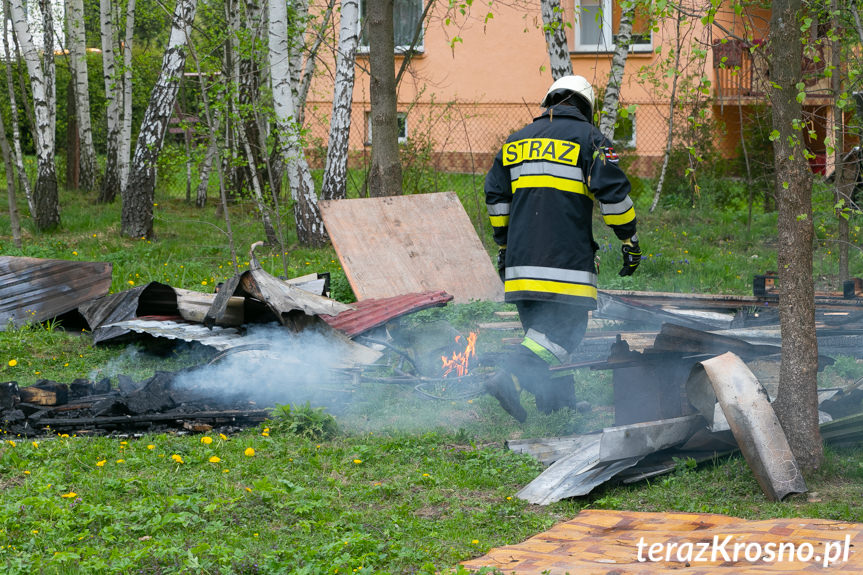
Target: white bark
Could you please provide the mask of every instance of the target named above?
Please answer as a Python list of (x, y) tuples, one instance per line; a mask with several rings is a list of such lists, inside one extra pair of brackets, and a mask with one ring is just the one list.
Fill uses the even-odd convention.
[[(29, 179), (24, 166), (20, 129), (18, 118), (18, 111), (11, 65), (5, 65), (6, 77), (10, 108), (10, 121), (13, 139), (12, 144), (16, 171), (21, 189), (25, 196), (31, 217), (35, 219), (36, 215), (35, 204)], [(11, 51), (8, 42), (9, 28), (9, 11), (4, 10), (3, 23), (2, 45), (4, 54), (10, 55)], [(8, 6), (8, 2), (4, 2), (4, 7)]]
[(541, 13), (543, 21), (543, 28), (550, 60), (550, 69), (553, 79), (557, 80), (561, 77), (574, 74), (571, 62), (560, 0), (541, 0)]
[(120, 143), (120, 98), (115, 59), (115, 38), (112, 13), (112, 0), (100, 0), (100, 30), (103, 66), (103, 75), (107, 105), (106, 158), (105, 174), (103, 179), (99, 202), (112, 202), (115, 198), (117, 191), (122, 189), (118, 164)]
[[(34, 192), (35, 218), (37, 229), (45, 230), (59, 226), (60, 220), (56, 173), (54, 162), (55, 150), (55, 131), (56, 111), (54, 71), (53, 57), (46, 57), (44, 63), (40, 60), (28, 22), (25, 6), (21, 0), (12, 0), (10, 6), (13, 25), (29, 74), (34, 107), (37, 166), (37, 179)], [(47, 53), (53, 55), (53, 17), (48, 2), (42, 2), (43, 42)]]
[(122, 219), (122, 234), (128, 237), (153, 237), (153, 204), (156, 180), (156, 164), (161, 151), (168, 123), (173, 111), (186, 60), (187, 29), (193, 21), (196, 9), (196, 0), (179, 0), (174, 12), (170, 37), (164, 54), (159, 77), (153, 89), (140, 129), (130, 170), (128, 185), (123, 194)]
[(318, 206), (318, 201), (310, 171), (304, 155), (295, 120), (294, 98), (291, 88), (291, 75), (288, 42), (288, 28), (286, 4), (281, 0), (272, 0), (268, 3), (269, 9), (269, 49), (270, 69), (277, 137), (277, 143), (280, 153), (278, 159), (286, 168), (292, 197), (295, 201), (294, 208), (299, 242), (304, 245), (320, 245), (326, 241), (326, 235)]
[(86, 191), (94, 191), (96, 186), (96, 158), (93, 144), (90, 111), (88, 74), (88, 68), (86, 56), (86, 40), (85, 36), (83, 0), (67, 0), (67, 11), (69, 34), (69, 44), (75, 101), (75, 110), (80, 144), (79, 153), (80, 178), (79, 183), (80, 188)]
[(123, 92), (122, 119), (121, 123), (118, 153), (118, 165), (120, 184), (120, 189), (125, 190), (128, 184), (132, 131), (132, 89), (133, 85), (132, 72), (132, 50), (136, 3), (136, 0), (128, 0), (126, 15), (125, 40), (123, 46)]
[(355, 59), (358, 42), (358, 25), (359, 13), (358, 0), (341, 0), (341, 18), (334, 93), (327, 154), (321, 194), (323, 200), (346, 198), (346, 185), (349, 145), (349, 135), (351, 123), (352, 99), (355, 77)]
[(602, 113), (599, 124), (599, 130), (609, 141), (613, 141), (614, 129), (617, 120), (620, 91), (625, 65), (630, 47), (633, 22), (635, 14), (635, 2), (631, 2), (622, 6), (621, 20), (617, 37), (615, 50), (612, 60), (612, 65), (603, 101)]

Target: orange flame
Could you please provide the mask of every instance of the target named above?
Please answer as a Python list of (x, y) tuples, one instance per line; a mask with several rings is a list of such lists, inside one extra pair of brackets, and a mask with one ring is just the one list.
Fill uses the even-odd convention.
[[(465, 376), (468, 372), (469, 361), (471, 357), (476, 357), (476, 349), (477, 333), (471, 332), (467, 338), (467, 344), (463, 352), (453, 352), (452, 357), (448, 359), (445, 355), (441, 357), (444, 371), (443, 377), (446, 377), (454, 371), (457, 377)], [(459, 334), (454, 340), (458, 342), (463, 338)]]

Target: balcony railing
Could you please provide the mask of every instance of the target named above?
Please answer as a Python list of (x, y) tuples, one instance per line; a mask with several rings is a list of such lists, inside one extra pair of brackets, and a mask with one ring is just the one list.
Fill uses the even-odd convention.
[(760, 54), (761, 40), (756, 40), (749, 42), (733, 38), (717, 40), (713, 42), (713, 64), (715, 75), (716, 97), (721, 100), (734, 102), (739, 99), (764, 97), (766, 93), (767, 80), (767, 62)]

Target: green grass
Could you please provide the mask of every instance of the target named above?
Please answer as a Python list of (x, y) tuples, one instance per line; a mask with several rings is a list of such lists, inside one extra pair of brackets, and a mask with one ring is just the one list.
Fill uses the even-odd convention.
[[(674, 473), (630, 486), (604, 485), (588, 496), (541, 507), (524, 504), (513, 495), (542, 470), (537, 461), (505, 450), (505, 439), (563, 435), (592, 431), (612, 422), (610, 372), (580, 370), (575, 377), (579, 396), (595, 405), (592, 414), (540, 414), (526, 395), (527, 423), (519, 426), (488, 396), (442, 400), (419, 395), (412, 386), (376, 381), (338, 382), (351, 401), (332, 410), (337, 428), (314, 405), (283, 408), (265, 425), (221, 438), (215, 431), (207, 435), (153, 434), (125, 437), (45, 436), (33, 439), (3, 435), (0, 447), (0, 563), (6, 573), (435, 573), (501, 545), (519, 542), (588, 507), (657, 511), (691, 511), (725, 513), (747, 518), (802, 516), (863, 521), (859, 485), (863, 477), (863, 453), (859, 450), (828, 450), (825, 466), (807, 480), (815, 496), (797, 496), (784, 503), (767, 502), (743, 459), (736, 455), (695, 466), (683, 461)], [(112, 292), (153, 281), (206, 292), (234, 272), (223, 220), (211, 206), (201, 211), (187, 205), (177, 192), (157, 192), (156, 241), (122, 239), (119, 234), (120, 205), (95, 206), (90, 197), (64, 192), (61, 197), (63, 228), (41, 236), (25, 221), (24, 248), (13, 248), (7, 218), (0, 219), (0, 254), (113, 263)], [(775, 214), (756, 212), (749, 232), (744, 211), (711, 204), (709, 189), (697, 209), (665, 208), (649, 214), (650, 188), (641, 184), (634, 193), (645, 260), (633, 278), (619, 278), (619, 244), (597, 218), (595, 230), (602, 249), (601, 288), (749, 294), (753, 275), (775, 269)], [(153, 348), (144, 345), (93, 347), (87, 333), (66, 333), (59, 325), (34, 325), (0, 332), (0, 380), (29, 385), (42, 377), (67, 382), (79, 377), (98, 379), (124, 373), (140, 381), (158, 369), (172, 370), (205, 362), (212, 353), (195, 347)], [(336, 299), (354, 300), (333, 249), (301, 250), (288, 233), (287, 271), (277, 249), (259, 251), (262, 265), (272, 274), (296, 276), (311, 272), (331, 272)], [(838, 289), (835, 228), (829, 191), (816, 192), (815, 271), (819, 289)], [(507, 305), (475, 303), (414, 313), (404, 327), (424, 333), (444, 320), (465, 334)], [(447, 176), (439, 186), (457, 191), (492, 257), (495, 251), (474, 176)], [(260, 221), (251, 205), (241, 201), (230, 209), (241, 270), (248, 266), (248, 245), (262, 238)], [(862, 365), (852, 358), (842, 358), (820, 375), (822, 385), (847, 385), (863, 375)], [(478, 345), (480, 353), (500, 352), (506, 332), (481, 331)], [(861, 269), (860, 240), (853, 234), (852, 274)]]

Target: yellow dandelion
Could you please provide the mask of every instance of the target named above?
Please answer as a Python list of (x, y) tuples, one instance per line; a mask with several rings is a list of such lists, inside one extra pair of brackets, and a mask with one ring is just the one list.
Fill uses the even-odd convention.
[(39, 532), (39, 531), (34, 529), (34, 530), (31, 531), (32, 534), (38, 534)]
[(247, 487), (244, 489), (248, 492), (252, 492), (252, 488), (248, 487)]
[(422, 476), (424, 477), (428, 477), (431, 475), (427, 473), (423, 473)]
[(228, 438), (225, 434), (221, 433), (220, 432), (219, 436), (221, 440), (226, 441), (228, 440)]
[(353, 462), (355, 464), (361, 464), (362, 462), (362, 460), (360, 459), (354, 459)]
[(205, 280), (202, 280), (201, 285), (206, 285), (209, 283)]
[(211, 437), (207, 436), (203, 436), (200, 440), (201, 443), (207, 445), (211, 444), (213, 440)]
[(106, 463), (107, 460), (105, 459), (99, 461), (97, 461), (96, 464), (97, 467), (103, 467)]
[(262, 432), (261, 435), (265, 437), (269, 437), (269, 433), (266, 431)]
[(28, 470), (24, 470), (23, 474), (24, 473), (25, 475), (29, 475), (32, 473)]
[(221, 459), (217, 456), (212, 456), (209, 458), (209, 462), (213, 463), (217, 463), (221, 462)]
[(154, 450), (156, 445), (150, 444), (146, 446), (148, 450)]
[(17, 359), (12, 359), (8, 361), (8, 365), (11, 367), (15, 367), (18, 363)]
[(173, 454), (171, 457), (172, 460), (178, 463), (184, 463), (183, 459), (182, 458), (179, 454)]
[(133, 285), (136, 283), (132, 280), (128, 280), (128, 285)]
[(255, 456), (255, 450), (251, 447), (245, 448), (244, 455), (248, 457), (251, 457)]
[(222, 472), (225, 473), (229, 473), (229, 469), (223, 469)]
[(16, 442), (12, 440), (7, 440), (7, 442), (10, 446), (15, 447), (16, 447)]
[(72, 255), (77, 256), (78, 254), (78, 252), (77, 251), (74, 251), (73, 250)]
[(77, 497), (77, 493), (73, 492), (69, 492), (61, 495), (62, 498), (73, 498)]
[(475, 539), (474, 539), (470, 542), (474, 545), (475, 545), (479, 544), (479, 540)]

